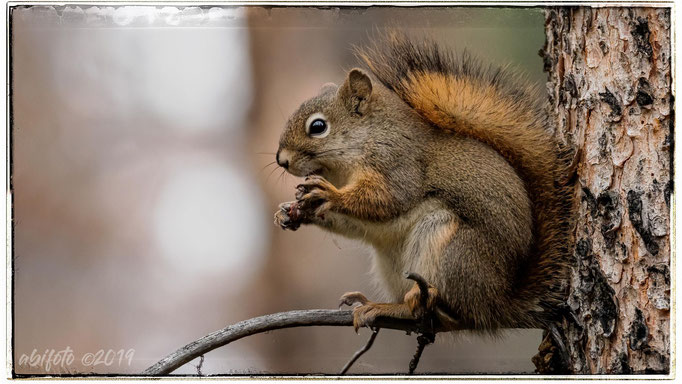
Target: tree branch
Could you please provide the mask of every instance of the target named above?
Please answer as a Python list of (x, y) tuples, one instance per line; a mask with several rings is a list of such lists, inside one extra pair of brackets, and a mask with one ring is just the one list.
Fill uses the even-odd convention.
[[(242, 338), (256, 334), (279, 329), (309, 326), (353, 326), (352, 310), (340, 310), (314, 309), (312, 310), (301, 310), (277, 313), (254, 318), (243, 321), (214, 332), (184, 346), (145, 370), (141, 375), (166, 375), (192, 360), (208, 352)], [(422, 323), (414, 320), (378, 317), (371, 326), (377, 328), (384, 328), (419, 333), (439, 331), (422, 329)]]

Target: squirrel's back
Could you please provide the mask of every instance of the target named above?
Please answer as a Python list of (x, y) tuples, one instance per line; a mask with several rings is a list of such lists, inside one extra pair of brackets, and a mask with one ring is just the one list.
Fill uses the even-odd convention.
[(518, 303), (529, 303), (519, 316), (517, 326), (537, 327), (539, 322), (554, 318), (558, 309), (564, 304), (570, 256), (569, 246), (571, 238), (570, 227), (573, 193), (569, 180), (569, 152), (561, 148), (551, 134), (547, 116), (540, 104), (535, 89), (519, 76), (502, 68), (483, 65), (466, 54), (457, 57), (440, 49), (434, 42), (413, 43), (402, 34), (392, 32), (375, 41), (372, 46), (358, 49), (357, 54), (380, 81), (419, 113), (425, 120), (445, 131), (452, 131), (482, 141), (499, 152), (515, 169), (525, 184), (532, 204), (534, 242), (525, 264), (520, 267), (515, 287)]

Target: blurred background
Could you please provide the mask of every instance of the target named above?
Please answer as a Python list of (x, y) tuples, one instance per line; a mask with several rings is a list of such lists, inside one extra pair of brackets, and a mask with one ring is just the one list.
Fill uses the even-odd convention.
[[(538, 51), (544, 42), (542, 10), (533, 8), (336, 8), (108, 7), (17, 7), (11, 9), (12, 127), (14, 242), (13, 348), (16, 373), (46, 373), (46, 369), (18, 363), (22, 356), (72, 348), (75, 361), (66, 367), (50, 367), (48, 373), (137, 373), (176, 349), (208, 333), (247, 318), (285, 310), (336, 307), (339, 296), (347, 291), (375, 292), (368, 275), (371, 253), (368, 247), (309, 227), (287, 233), (274, 226), (271, 220), (279, 202), (292, 200), (297, 179), (271, 165), (286, 118), (325, 82), (342, 83), (345, 71), (357, 65), (350, 46), (364, 43), (374, 31), (397, 25), (416, 36), (430, 34), (450, 49), (468, 50), (488, 61), (518, 67), (541, 86), (545, 79)], [(336, 373), (368, 338), (369, 330), (313, 327), (280, 331), (249, 337), (205, 355), (202, 374)], [(418, 373), (532, 373), (531, 360), (541, 340), (540, 330), (507, 330), (496, 340), (464, 333), (426, 348)], [(355, 373), (404, 373), (416, 346), (415, 338), (387, 329), (350, 372)], [(84, 366), (82, 356), (100, 351), (133, 351), (132, 360)], [(197, 374), (195, 360), (175, 373)]]

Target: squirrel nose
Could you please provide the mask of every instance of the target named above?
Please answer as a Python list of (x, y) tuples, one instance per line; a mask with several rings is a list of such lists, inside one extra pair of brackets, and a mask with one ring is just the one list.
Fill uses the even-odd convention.
[(276, 154), (276, 160), (277, 164), (285, 169), (288, 169), (289, 165), (289, 163), (288, 159), (284, 158), (283, 160), (280, 156), (281, 150), (278, 150)]

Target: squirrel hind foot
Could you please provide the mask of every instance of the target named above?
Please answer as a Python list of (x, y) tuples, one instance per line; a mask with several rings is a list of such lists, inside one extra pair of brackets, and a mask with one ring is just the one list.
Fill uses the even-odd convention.
[(356, 333), (360, 327), (373, 327), (377, 319), (381, 317), (396, 319), (413, 319), (411, 312), (407, 305), (404, 303), (379, 303), (367, 302), (369, 303), (358, 306), (353, 309), (353, 322)]
[(365, 295), (360, 292), (346, 292), (340, 299), (341, 302), (339, 306), (346, 305), (351, 306), (355, 304), (361, 304), (353, 308), (353, 325), (356, 332), (362, 327), (373, 327), (377, 319), (380, 317), (403, 319), (414, 319), (410, 309), (406, 303), (376, 303), (367, 299)]
[(427, 316), (433, 316), (439, 325), (439, 329), (451, 331), (461, 329), (460, 323), (445, 311), (437, 305), (439, 298), (438, 290), (434, 287), (430, 286), (428, 290), (428, 294), (425, 307), (421, 298), (421, 292), (416, 282), (411, 290), (407, 292), (402, 303), (378, 303), (368, 300), (365, 295), (360, 292), (348, 292), (341, 296), (339, 307), (346, 305), (351, 306), (355, 304), (360, 304), (353, 309), (353, 323), (356, 333), (360, 327), (373, 327), (377, 319), (381, 317), (397, 319), (420, 320)]

